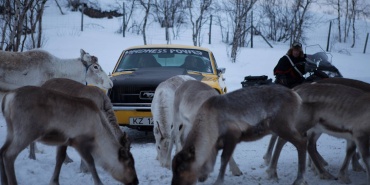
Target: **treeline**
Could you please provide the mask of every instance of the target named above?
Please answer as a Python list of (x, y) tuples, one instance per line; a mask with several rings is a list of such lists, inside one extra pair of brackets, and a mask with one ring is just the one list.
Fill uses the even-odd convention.
[[(202, 32), (210, 26), (218, 26), (221, 31), (222, 40), (231, 45), (230, 56), (235, 63), (238, 48), (247, 46), (250, 41), (250, 33), (260, 34), (270, 41), (282, 42), (305, 41), (308, 28), (316, 25), (312, 13), (313, 5), (331, 7), (337, 16), (338, 42), (345, 42), (352, 41), (352, 48), (355, 44), (356, 30), (356, 20), (365, 17), (370, 18), (370, 2), (366, 0), (115, 0), (112, 10), (123, 17), (121, 32), (134, 31), (143, 36), (143, 43), (146, 44), (146, 28), (149, 22), (157, 22), (165, 31), (166, 40), (176, 39), (186, 25), (192, 28), (192, 44), (199, 47), (202, 43)], [(43, 43), (42, 26), (42, 18), (46, 0), (0, 0), (1, 50), (16, 51), (41, 47)], [(61, 15), (63, 13), (61, 5), (75, 11), (81, 11), (81, 6), (99, 10), (99, 1), (75, 0), (54, 0), (60, 9)]]

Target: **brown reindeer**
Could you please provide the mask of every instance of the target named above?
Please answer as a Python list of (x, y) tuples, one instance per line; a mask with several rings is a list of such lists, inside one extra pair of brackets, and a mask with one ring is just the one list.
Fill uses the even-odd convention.
[[(339, 84), (331, 84), (317, 83), (315, 84), (306, 84), (295, 87), (294, 90), (299, 94), (303, 101), (303, 105), (301, 109), (299, 119), (297, 122), (297, 127), (311, 127), (315, 133), (325, 133), (346, 139), (348, 147), (345, 162), (342, 166), (340, 174), (345, 178), (347, 177), (346, 168), (343, 170), (343, 166), (348, 166), (349, 158), (355, 153), (356, 145), (365, 164), (368, 177), (368, 184), (370, 184), (370, 176), (369, 169), (370, 165), (369, 156), (369, 145), (370, 125), (369, 121), (370, 117), (368, 113), (370, 110), (369, 106), (370, 102), (370, 94), (359, 89)], [(314, 164), (319, 171), (321, 178), (334, 179), (334, 177), (328, 172), (325, 169), (316, 150), (316, 142), (311, 137), (308, 141), (308, 145), (307, 149)], [(275, 148), (274, 155), (271, 162), (276, 169), (276, 165), (280, 151), (285, 143), (284, 139), (279, 138)]]
[[(206, 180), (209, 173), (213, 170), (218, 151), (222, 148), (220, 173), (215, 184), (222, 184), (224, 177), (226, 166), (237, 144), (242, 141), (254, 141), (270, 133), (274, 133), (290, 142), (297, 148), (298, 156), (298, 175), (293, 184), (305, 184), (304, 173), (305, 173), (306, 141), (305, 137), (301, 134), (305, 130), (299, 131), (295, 128), (295, 121), (300, 109), (301, 103), (300, 97), (290, 89), (278, 85), (258, 86), (240, 89), (223, 95), (215, 96), (211, 97), (202, 104), (193, 122), (193, 126), (188, 136), (182, 149), (174, 158), (172, 162), (172, 170), (173, 172), (172, 185), (188, 185), (195, 184), (198, 180), (202, 182)], [(269, 177), (277, 177), (276, 173), (269, 173)]]
[[(345, 78), (329, 78), (317, 81), (314, 83), (327, 84), (339, 84), (344, 85), (358, 89), (368, 93), (370, 92), (370, 84), (357, 80)], [(349, 178), (347, 173), (349, 164), (351, 159), (351, 155), (356, 148), (355, 142), (351, 139), (347, 139), (347, 146), (345, 159), (340, 169), (338, 176), (338, 180), (343, 183), (349, 183), (351, 182)], [(322, 133), (326, 133), (326, 131), (319, 128), (314, 127), (307, 132), (308, 138), (310, 145), (313, 149), (320, 163), (324, 166), (328, 164), (318, 152), (316, 147), (316, 143)], [(365, 171), (359, 163), (357, 155), (352, 155), (352, 169), (355, 171)], [(320, 178), (327, 179), (334, 179), (336, 178), (326, 171), (325, 168), (317, 169), (319, 173)], [(269, 148), (264, 156), (265, 160), (270, 161), (272, 150), (273, 145), (270, 142)], [(320, 168), (322, 166), (315, 166), (316, 168)], [(273, 143), (274, 145), (274, 140)]]
[[(367, 93), (370, 93), (370, 84), (362, 81), (353, 79), (345, 78), (329, 78), (321, 80), (320, 80), (315, 83), (335, 84), (339, 84), (359, 89)], [(356, 150), (356, 146), (354, 141), (350, 140), (347, 140), (347, 146), (345, 160), (344, 160), (339, 172), (338, 177), (339, 181), (343, 182), (344, 183), (351, 183), (351, 181), (348, 176), (347, 172), (349, 163), (350, 163), (351, 157), (350, 155)], [(316, 151), (317, 153), (318, 158), (321, 162), (323, 160), (322, 156), (318, 153), (316, 147), (316, 143), (319, 138), (321, 134), (319, 130), (315, 129), (317, 130), (311, 131), (311, 135), (309, 138), (310, 142)], [(358, 155), (352, 155), (352, 169), (355, 171), (365, 171), (359, 163), (358, 160)], [(327, 164), (324, 159), (324, 163), (320, 162), (323, 164)]]
[[(25, 86), (8, 93), (4, 97), (2, 103), (2, 109), (7, 125), (7, 135), (6, 140), (0, 151), (0, 165), (2, 185), (8, 184), (17, 185), (14, 166), (15, 159), (22, 150), (33, 141), (38, 141), (48, 144), (58, 146), (57, 155), (57, 162), (62, 163), (64, 160), (67, 146), (71, 146), (76, 149), (86, 164), (93, 177), (95, 185), (102, 184), (95, 167), (95, 163), (101, 166), (112, 175), (113, 178), (125, 184), (138, 184), (133, 158), (129, 148), (124, 147), (116, 138), (109, 126), (108, 120), (95, 104), (94, 102), (88, 99), (69, 96), (59, 92), (39, 87), (31, 86)], [(57, 182), (49, 182), (52, 184), (60, 184)]]
[[(48, 89), (53, 90), (67, 94), (73, 96), (87, 98), (93, 101), (97, 106), (105, 115), (108, 120), (109, 125), (108, 126), (112, 131), (117, 140), (124, 141), (122, 145), (128, 149), (130, 146), (130, 142), (125, 133), (120, 129), (113, 111), (111, 102), (109, 98), (102, 89), (94, 86), (87, 86), (73, 80), (64, 78), (55, 78), (45, 82), (41, 87)], [(88, 170), (86, 166), (81, 159), (80, 172), (87, 172)], [(30, 157), (31, 155), (35, 156), (35, 153), (33, 145), (36, 143), (32, 143), (30, 149)], [(55, 172), (57, 173), (52, 176), (56, 180), (59, 175), (58, 171)], [(59, 170), (62, 164), (58, 164)], [(120, 139), (125, 137), (125, 140)], [(69, 158), (67, 154), (66, 159)]]
[[(102, 89), (94, 86), (87, 86), (80, 83), (74, 80), (65, 78), (55, 78), (49, 80), (44, 83), (41, 87), (48, 89), (54, 90), (73, 96), (82, 97), (90, 99), (97, 105), (100, 110), (104, 112), (108, 120), (109, 124), (109, 128), (111, 128), (114, 134), (118, 139), (122, 137), (124, 133), (120, 129), (113, 111), (111, 102), (109, 98)], [(30, 146), (29, 158), (36, 159), (35, 152), (35, 145), (33, 142)], [(87, 170), (85, 166), (81, 165), (81, 171), (84, 172)], [(69, 162), (69, 160), (66, 161)], [(68, 160), (68, 155), (67, 158)]]

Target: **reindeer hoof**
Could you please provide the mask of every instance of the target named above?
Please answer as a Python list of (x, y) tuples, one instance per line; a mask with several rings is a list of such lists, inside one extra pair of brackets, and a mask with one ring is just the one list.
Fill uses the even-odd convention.
[(292, 184), (295, 185), (308, 185), (308, 183), (303, 179), (299, 179), (295, 180), (296, 181)]
[(36, 158), (34, 154), (32, 156), (30, 153), (29, 158), (29, 159), (36, 160)]
[(276, 170), (270, 169), (270, 168), (266, 170), (267, 175), (268, 177), (267, 176), (268, 179), (277, 181), (278, 179), (278, 178)]
[(265, 165), (269, 165), (270, 163), (271, 156), (268, 156), (264, 155), (263, 157)]
[(344, 184), (350, 184), (351, 182), (350, 178), (349, 178), (348, 174), (344, 173), (342, 173), (340, 172), (338, 176), (338, 179), (339, 183)]
[(320, 179), (334, 180), (338, 179), (337, 178), (328, 172), (324, 172), (326, 173), (321, 173), (320, 175)]
[(235, 176), (241, 176), (243, 173), (239, 170), (237, 170), (233, 171), (232, 169), (232, 174)]
[(204, 175), (198, 178), (199, 183), (200, 182), (205, 182), (207, 180), (208, 176), (209, 175)]
[(86, 165), (83, 161), (81, 161), (80, 168), (80, 172), (83, 173), (88, 173), (89, 171)]
[(74, 161), (69, 157), (67, 156), (64, 161), (65, 164), (72, 163)]
[(215, 183), (212, 185), (222, 185), (223, 184), (223, 180), (217, 179)]
[(170, 170), (171, 170), (171, 164), (169, 163), (163, 163), (162, 166)]
[(365, 172), (366, 171), (357, 160), (357, 162), (352, 161), (352, 170), (358, 172)]

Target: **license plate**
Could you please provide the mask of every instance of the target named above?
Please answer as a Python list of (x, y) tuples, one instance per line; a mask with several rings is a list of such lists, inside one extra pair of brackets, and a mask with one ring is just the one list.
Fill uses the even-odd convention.
[(132, 117), (134, 118), (130, 118), (130, 125), (140, 125), (153, 126), (153, 121), (152, 117)]

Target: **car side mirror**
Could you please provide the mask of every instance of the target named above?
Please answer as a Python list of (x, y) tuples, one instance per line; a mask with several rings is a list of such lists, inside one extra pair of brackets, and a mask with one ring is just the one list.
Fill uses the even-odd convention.
[(220, 74), (224, 74), (226, 70), (226, 68), (218, 68), (217, 71), (218, 76)]

